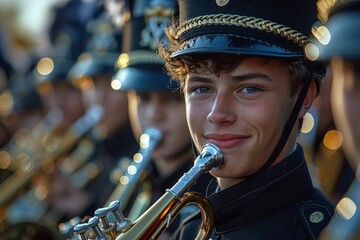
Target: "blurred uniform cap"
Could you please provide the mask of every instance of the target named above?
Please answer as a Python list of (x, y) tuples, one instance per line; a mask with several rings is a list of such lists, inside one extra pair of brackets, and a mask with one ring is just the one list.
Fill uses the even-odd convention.
[(115, 70), (115, 65), (119, 52), (120, 54), (121, 37), (120, 39), (121, 34), (117, 32), (114, 25), (109, 20), (102, 16), (101, 16), (96, 19), (92, 20), (87, 27), (91, 35), (86, 45), (86, 51), (81, 54), (78, 58), (75, 64), (71, 69), (69, 73), (69, 79), (75, 80), (84, 77), (89, 77), (94, 76), (100, 74), (108, 74), (112, 76)]
[(40, 59), (34, 71), (35, 76), (38, 84), (45, 82), (69, 82), (67, 76), (70, 69), (72, 67), (80, 53), (85, 52), (86, 43), (88, 36), (86, 30), (86, 26), (90, 21), (98, 16), (103, 9), (96, 1), (92, 1), (72, 0), (61, 6), (54, 9), (54, 14), (55, 16), (48, 33), (51, 48), (47, 57)]
[(78, 35), (74, 34), (73, 29), (72, 29), (67, 26), (58, 31), (57, 35), (53, 39), (51, 45), (51, 50), (48, 56), (41, 58), (37, 63), (34, 69), (34, 75), (37, 86), (44, 83), (68, 82), (67, 76), (70, 69), (75, 62), (76, 56), (73, 51), (73, 46), (81, 39)]
[(308, 37), (312, 25), (316, 19), (316, 0), (297, 0), (293, 1), (283, 0), (209, 0), (205, 1), (197, 0), (179, 0), (179, 25), (176, 31), (176, 36), (182, 44), (179, 49), (172, 54), (172, 58), (184, 55), (204, 53), (217, 53), (250, 55), (291, 59), (304, 58), (304, 48), (311, 42)]
[(319, 60), (326, 61), (333, 57), (341, 57), (347, 59), (360, 59), (360, 0), (340, 0), (336, 1), (332, 4), (327, 3), (329, 1), (319, 0), (318, 5), (319, 19), (324, 25), (318, 27), (318, 31), (315, 35), (319, 42), (317, 44), (319, 51)]
[(172, 91), (178, 88), (178, 83), (171, 80), (164, 70), (164, 62), (157, 54), (157, 48), (159, 42), (165, 43), (167, 40), (163, 29), (168, 26), (170, 18), (172, 17), (174, 10), (177, 5), (175, 0), (140, 0), (134, 2), (132, 14), (130, 20), (124, 24), (122, 54), (118, 57), (117, 64), (118, 70), (112, 81), (119, 81), (121, 86), (120, 89), (125, 91), (133, 89), (139, 91)]
[(39, 60), (34, 70), (36, 85), (39, 85), (45, 83), (49, 83), (68, 82), (67, 76), (70, 69), (73, 65), (74, 64), (74, 60), (66, 59), (60, 59), (48, 57), (46, 57)]

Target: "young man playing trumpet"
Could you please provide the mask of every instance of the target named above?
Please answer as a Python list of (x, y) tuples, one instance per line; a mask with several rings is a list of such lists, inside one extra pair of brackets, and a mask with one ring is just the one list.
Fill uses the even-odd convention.
[[(167, 31), (171, 44), (163, 45), (160, 52), (166, 63), (166, 67), (173, 78), (179, 80), (185, 97), (187, 120), (192, 138), (198, 150), (207, 143), (216, 144), (224, 153), (224, 167), (210, 171), (217, 181), (208, 186), (207, 197), (215, 210), (213, 239), (315, 239), (328, 222), (333, 211), (332, 203), (317, 189), (313, 186), (303, 153), (302, 147), (296, 143), (303, 117), (310, 107), (317, 93), (321, 76), (316, 75), (316, 66), (305, 59), (303, 49), (309, 42), (306, 38), (315, 17), (315, 1), (276, 1), (254, 0), (242, 1), (224, 1), (216, 0), (206, 1), (206, 9), (203, 1), (179, 0), (179, 15)], [(200, 221), (200, 213), (183, 223), (176, 237), (180, 239), (193, 239)]]

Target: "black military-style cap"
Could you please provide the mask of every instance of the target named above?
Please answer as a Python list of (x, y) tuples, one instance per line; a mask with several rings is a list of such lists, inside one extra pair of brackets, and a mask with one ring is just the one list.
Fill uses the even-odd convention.
[(163, 68), (164, 62), (157, 54), (158, 43), (167, 41), (163, 30), (168, 24), (176, 5), (176, 0), (139, 0), (134, 2), (132, 15), (130, 20), (125, 23), (123, 31), (123, 42), (122, 53), (119, 57), (117, 63), (118, 70), (112, 81), (119, 81), (121, 85), (120, 89), (125, 91), (133, 89), (139, 91), (171, 91), (178, 88), (178, 82), (171, 81), (170, 77), (166, 74)]
[(39, 60), (36, 66), (33, 71), (34, 76), (36, 85), (40, 85), (44, 83), (57, 83), (61, 82), (69, 83), (67, 76), (69, 71), (73, 65), (75, 61), (70, 59), (64, 59), (48, 57), (44, 57)]
[(80, 78), (85, 77), (94, 76), (100, 74), (108, 74), (112, 76), (115, 70), (115, 65), (118, 55), (120, 51), (121, 37), (121, 32), (118, 32), (113, 24), (105, 16), (101, 15), (101, 16), (89, 22), (87, 26), (90, 37), (86, 45), (86, 51), (80, 54), (76, 62), (69, 72), (69, 78), (75, 81)]
[(63, 82), (70, 83), (67, 76), (70, 69), (72, 67), (80, 53), (84, 52), (86, 45), (86, 41), (88, 36), (86, 32), (86, 24), (98, 15), (102, 8), (100, 4), (95, 1), (68, 1), (64, 5), (54, 8), (54, 18), (49, 27), (49, 31), (47, 32), (50, 48), (45, 57), (39, 61), (34, 73), (39, 84), (44, 82), (51, 83), (62, 81)]
[(304, 57), (304, 47), (312, 41), (308, 38), (312, 25), (316, 19), (316, 0), (298, 0), (294, 1), (282, 0), (209, 0), (205, 1), (183, 0), (179, 0), (179, 25), (176, 32), (176, 36), (182, 43), (180, 49), (172, 54), (172, 57), (177, 57), (183, 55), (203, 53), (219, 53), (252, 55), (295, 59)]
[(360, 59), (360, 0), (338, 0), (332, 5), (327, 5), (327, 1), (321, 0), (318, 3), (319, 20), (325, 24), (320, 32), (323, 34), (315, 35), (319, 41), (317, 45), (319, 49), (319, 60), (326, 61), (333, 57), (340, 57), (348, 59)]
[(69, 79), (74, 80), (78, 79), (82, 77), (90, 76), (94, 76), (100, 74), (107, 74), (111, 75), (114, 74), (115, 65), (116, 59), (117, 61), (118, 54), (114, 53), (100, 52), (83, 52), (78, 58), (76, 62), (73, 67), (69, 71)]
[(52, 41), (50, 43), (50, 51), (48, 55), (40, 59), (37, 63), (33, 71), (34, 76), (35, 80), (35, 84), (39, 85), (45, 83), (55, 83), (64, 82), (69, 83), (67, 76), (68, 72), (75, 62), (76, 56), (73, 49), (75, 44), (80, 40), (79, 35), (74, 33), (73, 29), (68, 26), (64, 26), (63, 28), (57, 30), (55, 36), (51, 36)]

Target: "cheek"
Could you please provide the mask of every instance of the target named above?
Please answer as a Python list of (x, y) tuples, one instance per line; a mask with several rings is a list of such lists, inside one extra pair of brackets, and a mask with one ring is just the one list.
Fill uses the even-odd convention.
[[(187, 125), (188, 125), (192, 136), (196, 135), (196, 132), (200, 130), (200, 128), (201, 124), (205, 122), (204, 118), (203, 120), (202, 117), (203, 114), (200, 107), (199, 109), (195, 104), (188, 102), (187, 101), (186, 110), (186, 115)], [(204, 109), (204, 105), (203, 108), (201, 109)]]
[(271, 129), (276, 129), (278, 132), (278, 126), (284, 126), (286, 119), (285, 119), (290, 113), (289, 104), (284, 104), (279, 101), (275, 102), (270, 99), (268, 101), (264, 101), (256, 104), (257, 105), (251, 106), (246, 108), (246, 112), (243, 108), (241, 111), (240, 117), (247, 120), (248, 124), (256, 126), (258, 128), (266, 130), (266, 132), (271, 131)]
[(121, 112), (122, 114), (126, 114), (127, 112), (127, 107), (128, 107), (126, 95), (122, 93), (111, 91), (113, 92), (109, 92), (106, 99), (106, 106), (110, 113), (116, 112), (114, 111)]

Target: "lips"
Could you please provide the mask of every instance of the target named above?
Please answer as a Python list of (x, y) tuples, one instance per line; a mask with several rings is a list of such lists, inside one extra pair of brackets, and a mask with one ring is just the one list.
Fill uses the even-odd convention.
[(249, 140), (249, 136), (240, 135), (228, 134), (209, 134), (205, 136), (208, 140), (209, 143), (212, 143), (223, 149), (229, 149), (237, 146), (243, 144), (248, 138)]

